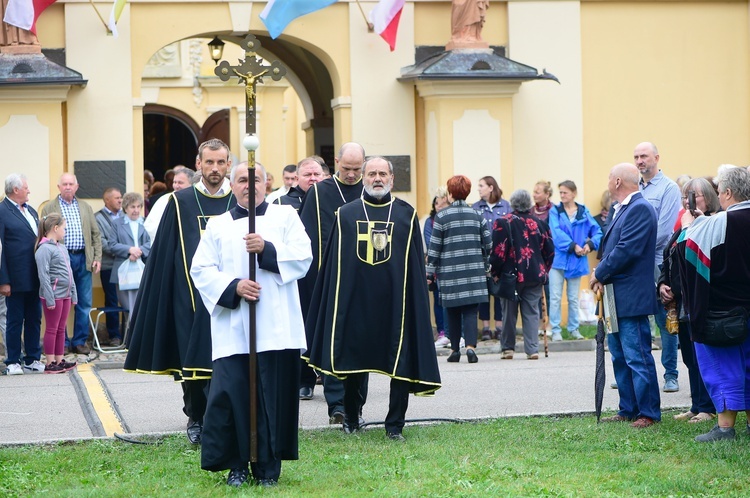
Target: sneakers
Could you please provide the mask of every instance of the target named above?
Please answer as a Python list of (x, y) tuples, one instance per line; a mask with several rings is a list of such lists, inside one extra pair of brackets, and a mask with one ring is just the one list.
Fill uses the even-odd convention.
[(507, 349), (509, 350), (503, 350), (501, 353), (501, 359), (506, 360), (512, 360), (514, 355), (514, 350)]
[(575, 330), (570, 332), (571, 338), (577, 340), (581, 340), (585, 339), (580, 333), (578, 330)]
[(465, 341), (463, 337), (460, 340), (459, 347), (461, 348), (465, 348)]
[(31, 373), (41, 373), (45, 372), (46, 366), (36, 359), (35, 361), (27, 365), (23, 365), (23, 371)]
[(54, 374), (63, 373), (63, 368), (57, 363), (50, 363), (45, 366), (44, 374)]
[(717, 423), (709, 432), (695, 437), (695, 442), (714, 442), (722, 440), (735, 440), (735, 430), (733, 427), (729, 428), (721, 428)]
[(672, 378), (668, 378), (665, 382), (663, 389), (662, 388), (663, 392), (668, 393), (678, 392), (680, 390), (679, 385), (677, 379)]
[(77, 366), (77, 362), (69, 362), (63, 359), (61, 359), (58, 363), (63, 369), (63, 371), (68, 371), (76, 367)]
[(538, 360), (539, 358), (539, 357), (538, 353), (533, 353), (531, 354), (527, 354), (527, 360)]
[(7, 375), (21, 375), (24, 373), (22, 368), (20, 364), (16, 363), (15, 363), (7, 365), (6, 374)]
[(502, 329), (500, 327), (496, 327), (495, 330), (493, 338), (499, 341), (501, 338)]
[(442, 334), (439, 334), (437, 339), (434, 344), (436, 348), (445, 348), (449, 346), (450, 344), (450, 338), (446, 337), (444, 333), (440, 333)]
[(552, 341), (555, 342), (559, 342), (563, 340), (563, 339), (560, 333), (553, 333), (552, 337)]

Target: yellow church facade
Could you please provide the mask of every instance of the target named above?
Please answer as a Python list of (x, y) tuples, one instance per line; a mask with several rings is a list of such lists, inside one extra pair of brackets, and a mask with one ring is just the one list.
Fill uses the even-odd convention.
[(284, 166), (314, 153), (329, 160), (343, 142), (360, 141), (368, 154), (399, 157), (399, 195), (427, 214), (434, 189), (455, 174), (465, 174), (475, 182), (484, 175), (494, 175), (507, 195), (517, 188), (531, 189), (537, 180), (575, 180), (581, 200), (595, 213), (611, 165), (631, 160), (634, 145), (649, 140), (659, 145), (662, 168), (668, 176), (714, 174), (720, 163), (750, 163), (750, 112), (749, 61), (750, 6), (748, 1), (700, 1), (521, 0), (491, 1), (481, 37), (511, 60), (554, 75), (560, 80), (402, 79), (404, 68), (414, 65), (425, 47), (443, 50), (451, 35), (451, 2), (447, 0), (407, 0), (401, 16), (395, 51), (367, 27), (365, 16), (377, 2), (342, 1), (294, 21), (273, 41), (258, 17), (266, 1), (201, 1), (130, 0), (118, 23), (118, 37), (111, 36), (96, 11), (108, 18), (111, 3), (59, 0), (42, 14), (36, 27), (42, 49), (64, 54), (64, 65), (81, 74), (82, 83), (34, 84), (0, 84), (0, 176), (23, 171), (28, 177), (34, 206), (57, 194), (56, 181), (62, 172), (75, 172), (91, 205), (100, 206), (100, 188), (105, 177), (120, 178), (126, 190), (140, 190), (145, 167), (158, 174), (178, 163), (189, 163), (199, 141), (215, 133), (226, 138), (235, 156), (244, 159), (245, 105), (243, 88), (235, 80), (223, 84), (215, 75), (208, 44), (215, 36), (226, 43), (222, 58), (234, 64), (245, 55), (237, 44), (248, 32), (258, 36), (263, 46), (258, 55), (266, 61), (280, 60), (288, 69), (287, 77), (277, 83), (269, 79), (258, 85), (258, 159), (279, 179)]

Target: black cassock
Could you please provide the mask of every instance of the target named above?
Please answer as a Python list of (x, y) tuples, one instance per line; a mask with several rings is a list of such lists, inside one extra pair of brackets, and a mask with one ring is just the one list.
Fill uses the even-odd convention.
[(306, 320), (309, 341), (307, 357), (312, 368), (343, 379), (350, 373), (376, 372), (408, 382), (410, 392), (420, 395), (432, 395), (440, 386), (440, 377), (434, 348), (420, 228), (415, 209), (404, 201), (387, 196), (380, 201), (364, 194), (365, 203), (360, 198), (343, 206), (338, 211), (325, 251)]
[(222, 214), (236, 205), (236, 198), (229, 192), (219, 197), (208, 196), (193, 186), (175, 193), (168, 203), (163, 215), (148, 259), (135, 305), (131, 313), (127, 345), (128, 351), (124, 366), (125, 371), (160, 374), (173, 374), (178, 379), (208, 379), (212, 375), (210, 317), (194, 285), (189, 273), (192, 260), (207, 222), (212, 217)]

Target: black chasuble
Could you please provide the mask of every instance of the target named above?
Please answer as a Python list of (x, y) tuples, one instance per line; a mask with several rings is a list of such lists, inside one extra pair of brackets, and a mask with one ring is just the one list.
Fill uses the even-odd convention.
[(434, 348), (420, 228), (415, 210), (407, 202), (387, 196), (379, 201), (364, 193), (364, 198), (344, 205), (339, 210), (325, 250), (306, 321), (306, 328), (312, 335), (307, 355), (311, 367), (343, 379), (350, 373), (373, 372), (384, 374), (410, 383), (410, 392), (430, 396), (441, 386)]
[[(321, 257), (323, 253), (334, 223), (336, 211), (345, 204), (361, 197), (363, 190), (363, 185), (361, 179), (354, 185), (343, 183), (335, 176), (311, 186), (303, 198), (299, 213), (302, 222), (311, 241), (313, 260), (307, 275), (299, 281), (299, 289), (300, 299), (303, 316), (307, 316), (310, 301), (321, 263)], [(308, 331), (308, 343), (311, 338)]]
[(205, 194), (199, 189), (192, 187), (174, 193), (169, 201), (163, 215), (147, 262), (134, 308), (131, 313), (127, 345), (128, 351), (124, 367), (126, 371), (159, 374), (173, 374), (177, 380), (208, 379), (211, 375), (211, 349), (210, 318), (189, 274), (193, 257), (209, 219), (224, 213), (236, 205), (236, 200), (231, 191), (222, 196), (212, 197)]

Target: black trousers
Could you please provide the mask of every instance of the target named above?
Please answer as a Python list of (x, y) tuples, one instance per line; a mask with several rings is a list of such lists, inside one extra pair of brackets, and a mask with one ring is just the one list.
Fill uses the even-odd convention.
[(190, 422), (194, 421), (202, 424), (206, 410), (208, 393), (210, 388), (210, 380), (190, 380), (181, 382), (183, 393), (183, 411), (188, 417)]
[[(385, 420), (385, 428), (387, 433), (396, 433), (400, 434), (405, 424), (405, 417), (408, 406), (409, 396), (409, 383), (398, 379), (392, 378), (390, 384), (389, 410)], [(361, 392), (363, 382), (366, 382), (369, 374), (365, 373), (349, 374), (343, 381), (344, 389), (344, 398), (345, 420), (347, 424), (356, 425), (364, 402)]]
[[(343, 381), (335, 377), (323, 374), (324, 395), (328, 406), (328, 413), (330, 417), (337, 412), (345, 412), (345, 403), (344, 399), (345, 393), (345, 387)], [(361, 414), (361, 408), (366, 403), (369, 379), (369, 374), (360, 374), (364, 377), (358, 384), (358, 393), (361, 399), (360, 408)]]

